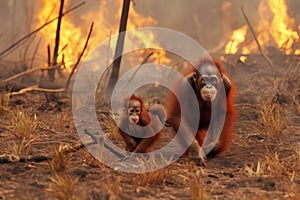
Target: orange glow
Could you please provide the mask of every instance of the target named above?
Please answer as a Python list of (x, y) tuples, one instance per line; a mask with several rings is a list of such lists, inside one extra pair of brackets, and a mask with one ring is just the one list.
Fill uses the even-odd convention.
[(234, 54), (238, 52), (238, 45), (245, 41), (245, 36), (247, 32), (247, 26), (243, 26), (243, 27), (234, 31), (229, 42), (226, 44), (225, 49), (225, 53), (228, 54)]
[[(58, 58), (58, 62), (61, 62), (62, 54), (64, 54), (64, 61), (69, 69), (77, 60), (83, 48), (88, 32), (90, 26), (93, 21), (95, 22), (93, 31), (90, 39), (88, 48), (85, 55), (87, 55), (89, 50), (93, 49), (100, 43), (111, 36), (118, 33), (120, 19), (122, 7), (122, 0), (112, 1), (106, 0), (102, 0), (99, 7), (92, 12), (92, 11), (85, 13), (80, 16), (75, 18), (74, 15), (78, 15), (80, 12), (80, 8), (74, 11), (70, 14), (63, 17), (60, 34), (60, 51), (65, 45), (69, 45), (62, 52)], [(38, 15), (38, 22), (37, 27), (43, 24), (50, 19), (57, 17), (60, 4), (60, 1), (39, 0), (40, 2), (40, 9)], [(135, 11), (133, 4), (131, 2), (127, 27), (127, 30), (132, 30), (141, 27), (154, 26), (158, 23), (152, 18), (143, 16)], [(46, 45), (51, 44), (51, 55), (53, 51), (57, 24), (55, 22), (40, 31)], [(137, 33), (135, 37), (132, 41), (126, 41), (126, 45), (130, 45), (130, 42), (141, 42), (147, 47), (153, 46), (156, 47), (160, 47), (159, 43), (155, 40), (155, 36), (151, 33), (147, 34), (141, 34)], [(167, 64), (171, 61), (165, 56), (166, 52), (162, 51), (155, 51), (151, 58), (153, 60), (161, 64)], [(64, 11), (73, 6), (72, 1), (70, 0), (65, 1)], [(138, 61), (143, 61), (145, 55), (143, 55), (144, 51), (140, 51), (138, 54)], [(111, 41), (112, 43), (117, 41)]]
[[(269, 46), (276, 46), (287, 54), (300, 54), (300, 50), (293, 50), (292, 46), (295, 42), (299, 41), (299, 37), (298, 33), (294, 29), (294, 19), (289, 16), (287, 6), (285, 0), (262, 0), (259, 5), (258, 10), (259, 18), (258, 25), (255, 29), (256, 35), (259, 42), (262, 47)], [(254, 40), (251, 43), (242, 45), (245, 39), (246, 35), (248, 31), (248, 26), (243, 27), (234, 31), (230, 40), (226, 45), (225, 52), (229, 54), (233, 54), (240, 50), (244, 54), (248, 54), (252, 52), (258, 52), (257, 45)], [(230, 45), (232, 48), (230, 49)]]

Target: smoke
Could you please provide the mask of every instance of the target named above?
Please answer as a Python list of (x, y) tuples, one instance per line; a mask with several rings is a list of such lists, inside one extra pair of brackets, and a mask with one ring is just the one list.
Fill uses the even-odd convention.
[(5, 1), (0, 1), (0, 27), (1, 25), (0, 34), (0, 52), (5, 48), (10, 45), (18, 39), (26, 34), (30, 32), (34, 24), (35, 14), (37, 8), (35, 0), (18, 1), (10, 0)]
[[(174, 29), (186, 34), (202, 44), (206, 49), (211, 49), (218, 45), (227, 34), (223, 33), (222, 27), (224, 24), (228, 26), (231, 25), (231, 29), (234, 30), (246, 25), (246, 23), (241, 11), (241, 6), (243, 6), (253, 26), (256, 27), (259, 19), (258, 12), (258, 5), (262, 0), (217, 0), (213, 1), (209, 0), (190, 0), (186, 1), (180, 0), (135, 0), (136, 5), (135, 8), (137, 11), (145, 16), (151, 16), (158, 22), (157, 26)], [(300, 7), (300, 0), (286, 0), (289, 10), (289, 14), (294, 17), (297, 25), (300, 25), (300, 14), (298, 11)], [(222, 12), (222, 4), (226, 1), (231, 3), (231, 24), (227, 23)], [(229, 36), (227, 36), (227, 40), (229, 40)]]
[[(222, 26), (225, 22), (222, 13), (222, 4), (225, 0), (218, 0), (214, 1), (208, 0), (191, 0), (187, 1), (179, 0), (135, 0), (135, 9), (144, 16), (150, 16), (157, 21), (157, 26), (176, 30), (186, 34), (202, 44), (205, 48), (210, 49), (219, 44), (223, 37)], [(35, 28), (37, 24), (36, 14), (40, 7), (39, 0), (27, 0), (25, 1), (11, 0), (0, 1), (0, 52), (21, 37), (27, 34)], [(232, 3), (231, 12), (232, 20), (231, 25), (233, 30), (245, 25), (245, 21), (240, 10), (242, 4), (246, 12), (253, 25), (258, 22), (257, 7), (261, 0), (227, 0)], [(92, 13), (97, 13), (100, 5), (104, 0), (88, 0), (84, 6), (69, 15), (77, 26), (82, 26), (82, 16)], [(5, 59), (20, 59), (24, 54), (29, 55), (34, 48), (32, 47), (37, 45), (37, 41), (41, 38), (37, 35), (34, 39), (30, 40), (23, 44)], [(300, 17), (299, 11), (300, 3), (298, 0), (287, 0), (290, 12), (295, 19), (297, 25), (299, 25)], [(106, 20), (113, 22), (117, 21), (115, 17), (116, 8), (112, 5), (114, 5), (115, 0), (106, 0), (108, 7), (105, 14)], [(78, 3), (82, 2), (82, 0), (72, 0), (64, 7), (69, 7)], [(39, 54), (45, 54), (46, 50), (42, 50)], [(97, 19), (91, 19), (91, 23), (93, 20), (97, 25)], [(57, 6), (59, 6), (59, 1), (57, 1)], [(32, 48), (27, 48), (29, 44)]]
[[(180, 31), (186, 34), (201, 43), (205, 48), (212, 48), (220, 42), (222, 38), (222, 25), (224, 22), (222, 11), (222, 4), (225, 0), (214, 1), (206, 0), (201, 1), (197, 0), (181, 1), (183, 0), (166, 0), (162, 1), (156, 0), (136, 0), (136, 7), (138, 11), (146, 15), (149, 15), (158, 21), (158, 25), (163, 27), (170, 28)], [(232, 30), (242, 26), (245, 22), (240, 11), (240, 6), (243, 5), (248, 12), (250, 18), (256, 21), (257, 7), (260, 0), (247, 0), (243, 1), (235, 0), (228, 1), (232, 4), (231, 8), (232, 22)]]

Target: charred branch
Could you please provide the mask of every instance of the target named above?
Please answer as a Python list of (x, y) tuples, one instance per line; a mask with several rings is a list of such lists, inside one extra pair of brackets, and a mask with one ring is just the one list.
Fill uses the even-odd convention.
[[(57, 60), (59, 47), (60, 37), (60, 33), (61, 25), (63, 14), (64, 0), (61, 0), (59, 12), (57, 27), (56, 32), (55, 45), (54, 49), (52, 65), (56, 65), (57, 64)], [(48, 71), (48, 74), (49, 80), (53, 82), (55, 78), (55, 69), (52, 69)]]

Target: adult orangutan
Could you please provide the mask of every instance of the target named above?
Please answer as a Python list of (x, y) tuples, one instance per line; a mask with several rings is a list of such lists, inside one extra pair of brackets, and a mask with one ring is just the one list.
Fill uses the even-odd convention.
[[(233, 138), (233, 126), (237, 113), (234, 107), (234, 103), (235, 87), (232, 81), (222, 68), (219, 62), (215, 60), (202, 59), (195, 67), (184, 74), (184, 78), (188, 81), (179, 80), (176, 84), (173, 91), (167, 96), (167, 121), (177, 133), (181, 124), (183, 128), (183, 136), (187, 134), (190, 136), (195, 137), (196, 141), (199, 145), (199, 157), (203, 156), (202, 146), (205, 138), (207, 144), (215, 144), (210, 148), (205, 148), (204, 152), (209, 158), (220, 154), (228, 149)], [(197, 130), (192, 131), (191, 122), (197, 118), (195, 112), (199, 107), (200, 116)], [(191, 102), (191, 98), (187, 91), (191, 86), (197, 98), (197, 104), (196, 109)], [(181, 135), (180, 143), (183, 145), (188, 145), (185, 140)], [(178, 98), (183, 99), (180, 105), (174, 93), (178, 94)], [(216, 144), (212, 142), (216, 140)]]

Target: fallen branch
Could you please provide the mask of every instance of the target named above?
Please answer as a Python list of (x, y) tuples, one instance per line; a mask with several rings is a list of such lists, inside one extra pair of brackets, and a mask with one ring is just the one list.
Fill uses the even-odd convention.
[(83, 55), (88, 45), (89, 40), (93, 29), (94, 23), (94, 21), (91, 25), (87, 39), (83, 49), (78, 59), (71, 72), (67, 81), (65, 89), (67, 90), (69, 86), (71, 78), (73, 75)]
[(244, 10), (243, 6), (241, 6), (241, 10), (244, 17), (247, 23), (247, 25), (248, 25), (253, 36), (258, 47), (259, 51), (263, 57), (268, 63), (271, 67), (274, 67), (274, 65), (270, 58), (265, 54), (258, 40), (254, 30)]
[[(0, 58), (6, 53), (18, 45), (26, 39), (30, 37), (41, 30), (42, 29), (53, 22), (59, 18), (60, 17), (55, 17), (57, 18), (54, 18), (44, 24), (38, 28), (21, 38), (13, 44), (8, 47), (0, 53)], [(86, 3), (84, 2), (81, 3), (75, 6), (63, 13), (63, 15), (65, 15), (80, 7)]]
[(27, 75), (40, 70), (48, 70), (57, 68), (61, 65), (57, 65), (52, 67), (47, 68), (43, 67), (34, 68), (29, 70), (27, 70), (18, 74), (12, 76), (4, 80), (0, 81), (0, 85), (2, 85), (14, 80), (15, 79), (19, 78), (23, 76)]
[(21, 91), (15, 92), (10, 93), (11, 96), (23, 94), (29, 92), (36, 91), (47, 92), (52, 93), (56, 93), (65, 92), (65, 89), (64, 88), (56, 89), (38, 88), (40, 87), (36, 86), (34, 86), (26, 88), (19, 90)]

